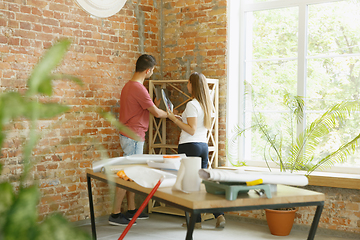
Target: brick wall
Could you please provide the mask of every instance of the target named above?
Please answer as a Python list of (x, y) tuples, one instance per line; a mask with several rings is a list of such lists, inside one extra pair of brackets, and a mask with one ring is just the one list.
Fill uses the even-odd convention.
[[(3, 0), (0, 4), (0, 90), (16, 90), (23, 91), (26, 87), (26, 80), (32, 68), (46, 48), (59, 38), (67, 37), (73, 40), (71, 48), (58, 71), (79, 76), (86, 85), (81, 88), (70, 82), (56, 82), (54, 100), (73, 106), (74, 110), (62, 117), (66, 120), (45, 136), (34, 153), (38, 162), (34, 167), (33, 176), (37, 180), (43, 194), (39, 209), (42, 217), (53, 211), (61, 211), (72, 221), (84, 219), (89, 217), (88, 203), (84, 171), (95, 160), (100, 158), (100, 150), (96, 145), (101, 142), (110, 158), (122, 155), (116, 131), (95, 114), (85, 113), (81, 110), (89, 106), (101, 106), (110, 111), (117, 112), (120, 92), (126, 81), (131, 77), (137, 57), (143, 52), (153, 54), (159, 62), (152, 79), (187, 79), (193, 71), (203, 72), (208, 78), (216, 78), (220, 80), (219, 132), (219, 163), (224, 164), (226, 84), (226, 29), (227, 25), (226, 10), (227, 0), (214, 1), (210, 0), (128, 0), (123, 9), (115, 16), (105, 19), (91, 17), (70, 0), (50, 0), (46, 1), (30, 0)], [(320, 226), (324, 228), (360, 232), (360, 203), (358, 190), (312, 187), (317, 191), (326, 193), (327, 199)], [(22, 138), (27, 131), (29, 124), (25, 121), (17, 121), (8, 128), (13, 131), (1, 153), (1, 163), (5, 165), (0, 180), (8, 179), (16, 181), (21, 170), (21, 151), (19, 147)], [(94, 181), (94, 196), (96, 216), (108, 214), (110, 206), (107, 185)], [(314, 209), (301, 208), (297, 215), (296, 223), (308, 225)], [(256, 218), (264, 218), (262, 211), (248, 211), (235, 214)], [(44, 130), (56, 121), (43, 121), (39, 127)], [(174, 138), (178, 137), (178, 132), (174, 132)]]
[[(41, 217), (53, 211), (62, 212), (72, 221), (88, 218), (89, 214), (85, 169), (92, 166), (92, 161), (100, 159), (101, 150), (100, 143), (110, 157), (116, 157), (122, 154), (119, 142), (117, 131), (96, 114), (83, 112), (87, 107), (100, 106), (107, 110), (117, 113), (119, 107), (118, 101), (122, 87), (132, 75), (137, 57), (144, 51), (160, 59), (159, 28), (159, 11), (155, 1), (128, 1), (120, 12), (114, 16), (104, 19), (89, 16), (71, 0), (2, 0), (0, 4), (0, 91), (23, 91), (26, 87), (26, 81), (34, 65), (47, 48), (59, 38), (70, 38), (73, 43), (63, 63), (58, 67), (57, 71), (78, 76), (83, 80), (85, 86), (81, 87), (67, 81), (54, 81), (54, 101), (72, 106), (73, 110), (61, 117), (64, 121), (58, 126), (52, 126), (57, 120), (40, 122), (39, 127), (45, 135), (34, 152), (36, 163), (34, 167), (33, 176), (40, 188), (43, 195), (39, 209)], [(1, 153), (1, 162), (5, 166), (0, 180), (9, 179), (15, 182), (22, 170), (20, 142), (29, 129), (26, 121), (19, 120), (9, 126), (10, 133)], [(107, 185), (96, 182), (92, 182), (95, 186), (96, 216), (109, 214), (110, 201), (107, 192)], [(146, 26), (139, 29), (139, 24)]]
[[(214, 1), (210, 0), (185, 0), (181, 1), (173, 0), (163, 0), (162, 16), (163, 24), (162, 28), (163, 40), (162, 54), (163, 58), (162, 70), (163, 74), (163, 79), (188, 79), (192, 72), (200, 72), (209, 78), (219, 79), (220, 90), (219, 109), (219, 163), (223, 166), (225, 159), (225, 144), (226, 78), (226, 43), (227, 45), (226, 37), (227, 17), (226, 13), (227, 1), (225, 0)], [(168, 132), (173, 134), (172, 138), (176, 138), (177, 132)], [(184, 85), (184, 89), (186, 92), (186, 85)]]
[[(360, 190), (356, 189), (349, 189), (325, 187), (313, 186), (306, 186), (305, 189), (324, 193), (326, 197), (324, 208), (319, 223), (319, 228), (333, 230), (346, 231), (350, 233), (360, 234)], [(297, 212), (296, 212), (294, 224), (311, 226), (312, 221), (315, 213), (316, 207), (299, 207)], [(254, 210), (252, 211), (233, 212), (229, 214), (261, 220), (266, 220), (265, 210)], [(340, 233), (332, 232), (336, 235)]]
[[(351, 232), (360, 233), (360, 190), (339, 188), (323, 187), (311, 186), (307, 186), (306, 189), (325, 193), (326, 199), (324, 209), (320, 220), (319, 227), (328, 229), (346, 231)], [(299, 224), (303, 224), (310, 225), (311, 221), (308, 219), (313, 216), (314, 209), (301, 208), (298, 214), (297, 214), (295, 223)]]

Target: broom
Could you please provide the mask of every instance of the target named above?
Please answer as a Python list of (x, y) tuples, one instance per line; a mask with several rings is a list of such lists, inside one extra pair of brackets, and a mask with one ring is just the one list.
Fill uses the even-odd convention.
[(147, 204), (159, 187), (161, 183), (164, 179), (164, 177), (161, 177), (155, 186), (146, 198), (131, 220), (125, 229), (122, 233), (118, 240), (122, 240), (128, 232), (137, 218), (144, 209)]

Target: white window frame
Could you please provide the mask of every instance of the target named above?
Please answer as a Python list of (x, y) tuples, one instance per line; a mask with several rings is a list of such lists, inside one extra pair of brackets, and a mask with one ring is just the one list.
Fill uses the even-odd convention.
[[(342, 1), (340, 0), (276, 0), (258, 3), (254, 3), (249, 0), (228, 0), (228, 49), (228, 53), (227, 64), (228, 68), (227, 75), (227, 93), (226, 126), (226, 135), (228, 140), (233, 134), (234, 127), (238, 125), (243, 126), (242, 115), (244, 111), (243, 93), (244, 94), (243, 84), (246, 78), (244, 66), (245, 56), (245, 42), (246, 37), (245, 30), (245, 13), (253, 11), (266, 10), (290, 7), (299, 7), (299, 19), (298, 66), (297, 79), (304, 79), (304, 81), (297, 81), (297, 94), (305, 97), (306, 85), (306, 51), (307, 41), (306, 36), (307, 28), (306, 15), (308, 5)], [(358, 174), (360, 171), (360, 165), (359, 168), (339, 167), (327, 169), (323, 171)], [(240, 138), (236, 149), (232, 149), (232, 154), (239, 156), (244, 145)], [(260, 167), (265, 167), (265, 161), (252, 161), (245, 163), (251, 166)], [(303, 127), (299, 126), (297, 131), (301, 132)], [(226, 166), (231, 166), (227, 158)]]

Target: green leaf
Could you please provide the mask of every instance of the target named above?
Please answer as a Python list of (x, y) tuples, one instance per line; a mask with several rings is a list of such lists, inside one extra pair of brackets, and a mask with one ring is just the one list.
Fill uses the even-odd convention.
[(42, 85), (41, 83), (38, 87), (38, 93), (42, 93), (46, 95), (51, 96), (53, 92), (52, 87), (52, 80), (54, 80), (50, 77), (52, 76), (43, 76), (43, 78)]
[(5, 222), (3, 231), (5, 239), (10, 240), (30, 239), (36, 234), (37, 212), (37, 205), (39, 201), (39, 192), (37, 186), (32, 186), (28, 188), (20, 188), (18, 196), (15, 200), (14, 204), (10, 208), (6, 222)]
[(315, 164), (308, 170), (307, 175), (308, 175), (317, 169), (322, 169), (320, 168), (324, 166), (323, 165), (328, 167), (333, 165), (336, 163), (341, 163), (345, 161), (349, 155), (354, 153), (356, 148), (358, 147), (360, 139), (360, 134), (355, 137), (355, 138), (339, 147), (337, 150), (332, 152)]
[(56, 103), (40, 103), (36, 101), (29, 101), (26, 105), (24, 116), (29, 119), (49, 119), (60, 115), (70, 110), (70, 106), (63, 105)]
[(1, 130), (3, 130), (3, 126), (10, 122), (12, 120), (22, 115), (24, 111), (25, 107), (25, 104), (22, 96), (17, 92), (8, 92), (6, 93), (2, 93), (0, 96), (0, 147), (2, 147), (2, 144), (6, 136), (4, 131)]
[(60, 115), (70, 110), (71, 109), (69, 106), (63, 105), (56, 103), (42, 103), (40, 109), (40, 119), (47, 119), (55, 117)]
[(55, 214), (46, 218), (40, 225), (38, 235), (36, 239), (37, 240), (71, 240), (69, 239), (76, 240), (91, 240), (91, 237), (86, 233), (77, 229), (73, 226), (65, 219), (61, 216), (57, 214)]
[(60, 41), (55, 44), (47, 51), (43, 57), (35, 67), (28, 81), (28, 86), (29, 88), (26, 94), (30, 96), (38, 94), (44, 94), (49, 96), (52, 94), (51, 79), (50, 75), (52, 70), (59, 64), (67, 51), (68, 48), (72, 41), (65, 39)]
[(1, 94), (0, 101), (0, 113), (1, 125), (3, 126), (6, 124), (10, 121), (22, 115), (24, 111), (25, 108), (25, 104), (22, 96), (17, 92), (9, 92)]
[(0, 216), (2, 215), (1, 213), (5, 212), (13, 202), (14, 200), (14, 194), (12, 185), (8, 182), (5, 182), (0, 184), (0, 196), (1, 194), (0, 203)]
[(4, 140), (6, 136), (4, 132), (2, 130), (2, 126), (0, 123), (0, 148), (1, 150), (2, 146)]
[[(3, 227), (6, 220), (6, 214), (12, 204), (13, 204), (14, 200), (14, 195), (13, 188), (11, 184), (7, 182), (5, 182), (0, 184), (0, 228), (0, 232), (3, 232)], [(1, 173), (1, 168), (0, 171)]]
[(66, 79), (74, 81), (74, 82), (80, 86), (83, 86), (84, 85), (81, 79), (75, 76), (67, 74), (54, 74), (53, 76), (52, 74), (52, 79), (55, 80), (66, 80)]
[(120, 130), (131, 138), (137, 141), (142, 141), (142, 139), (129, 128), (128, 127), (117, 120), (114, 115), (109, 112), (107, 112), (102, 109), (98, 109), (97, 112), (104, 118), (108, 121), (115, 127), (119, 130)]

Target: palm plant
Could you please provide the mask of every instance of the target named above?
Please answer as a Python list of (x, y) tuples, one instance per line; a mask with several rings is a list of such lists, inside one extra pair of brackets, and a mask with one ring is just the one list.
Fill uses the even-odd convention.
[(227, 153), (231, 163), (235, 165), (230, 150), (234, 145), (238, 137), (250, 130), (258, 130), (262, 138), (266, 144), (263, 148), (264, 150), (264, 158), (267, 166), (271, 172), (270, 162), (274, 162), (282, 172), (292, 172), (300, 170), (305, 170), (307, 176), (317, 169), (321, 169), (332, 166), (337, 163), (342, 163), (346, 161), (347, 157), (354, 152), (359, 143), (360, 134), (343, 144), (337, 147), (337, 149), (329, 152), (325, 156), (318, 159), (316, 153), (321, 145), (321, 139), (325, 138), (329, 136), (356, 111), (359, 111), (359, 101), (344, 101), (334, 105), (328, 109), (319, 117), (310, 123), (300, 134), (296, 135), (296, 124), (303, 120), (304, 114), (304, 99), (300, 96), (285, 93), (283, 97), (283, 103), (289, 111), (287, 117), (289, 128), (288, 135), (289, 142), (284, 145), (284, 135), (281, 129), (274, 129), (269, 127), (265, 119), (261, 113), (255, 113), (253, 117), (255, 124), (247, 128), (237, 127), (233, 136), (227, 143)]

